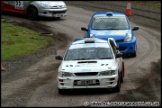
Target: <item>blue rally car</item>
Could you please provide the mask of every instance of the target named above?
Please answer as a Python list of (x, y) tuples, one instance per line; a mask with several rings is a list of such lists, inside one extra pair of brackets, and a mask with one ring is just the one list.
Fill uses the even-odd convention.
[(94, 13), (86, 29), (86, 27), (81, 27), (81, 30), (86, 31), (87, 31), (85, 38), (93, 38), (91, 37), (99, 38), (107, 40), (109, 38), (114, 38), (119, 47), (119, 51), (125, 55), (127, 54), (131, 54), (134, 57), (136, 57), (137, 46), (136, 42), (136, 38), (133, 32), (134, 31), (139, 29), (139, 27), (134, 27), (132, 28), (129, 21), (127, 16), (124, 13), (120, 12), (98, 12)]

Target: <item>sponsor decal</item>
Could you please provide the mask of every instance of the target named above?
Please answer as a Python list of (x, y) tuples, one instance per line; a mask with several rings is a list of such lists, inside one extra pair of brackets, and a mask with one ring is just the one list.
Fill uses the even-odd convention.
[(83, 44), (83, 47), (95, 47), (95, 44)]
[(15, 8), (18, 9), (23, 9), (24, 7), (24, 1), (15, 1)]
[(116, 16), (97, 16), (99, 17), (95, 17), (95, 20), (99, 19), (103, 19), (114, 18), (124, 18), (126, 17)]
[(112, 35), (123, 35), (127, 33), (124, 31), (113, 31), (109, 34)]
[(82, 72), (87, 72), (91, 71), (91, 69), (82, 69)]

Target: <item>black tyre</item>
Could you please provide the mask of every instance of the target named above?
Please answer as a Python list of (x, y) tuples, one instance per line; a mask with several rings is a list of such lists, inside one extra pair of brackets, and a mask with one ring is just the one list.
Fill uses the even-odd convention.
[(127, 54), (123, 54), (123, 58), (127, 58)]
[(132, 57), (136, 57), (136, 52), (135, 52), (131, 54)]
[(60, 17), (56, 17), (53, 19), (59, 20), (62, 18)]
[(61, 94), (65, 94), (66, 92), (66, 90), (64, 89), (58, 89), (58, 93)]
[(122, 66), (121, 79), (121, 83), (123, 83), (124, 79), (125, 68), (124, 63), (125, 62), (122, 62)]
[(137, 56), (136, 51), (137, 53), (137, 46), (136, 44), (135, 52), (131, 54), (132, 57), (136, 57)]
[(121, 83), (123, 83), (123, 76), (121, 74)]
[(120, 77), (119, 77), (117, 85), (113, 90), (115, 91), (113, 92), (120, 92), (121, 85), (121, 81)]
[(36, 8), (34, 7), (29, 7), (27, 11), (27, 15), (28, 19), (33, 20), (35, 20), (38, 16), (38, 12)]

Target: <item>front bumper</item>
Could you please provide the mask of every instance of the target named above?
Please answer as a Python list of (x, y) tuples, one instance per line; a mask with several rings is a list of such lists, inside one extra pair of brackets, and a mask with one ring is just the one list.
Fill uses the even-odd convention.
[(39, 16), (48, 17), (63, 17), (67, 16), (67, 9), (55, 10), (57, 9), (40, 9), (38, 14)]
[[(93, 77), (95, 76), (89, 77), (90, 76), (86, 77), (85, 76), (83, 77), (71, 77), (65, 78), (59, 77), (57, 78), (58, 86), (59, 89), (73, 89), (88, 88), (113, 88), (117, 86), (118, 77), (118, 73), (117, 75), (107, 76), (97, 76)], [(91, 85), (85, 84), (87, 85), (78, 85), (77, 86), (76, 81), (82, 81), (85, 80), (95, 80), (97, 81), (96, 84)]]
[(130, 42), (118, 42), (116, 43), (120, 46), (119, 47), (120, 52), (124, 54), (129, 53), (134, 53), (136, 50), (136, 38), (132, 38), (134, 39)]
[[(119, 49), (121, 53), (126, 54), (134, 53), (136, 50), (136, 39), (137, 38), (133, 37), (132, 41), (128, 42), (124, 42), (124, 40), (119, 41), (121, 42), (115, 42), (119, 45)], [(88, 33), (84, 38), (90, 38)], [(107, 38), (100, 38), (102, 39), (107, 41)]]

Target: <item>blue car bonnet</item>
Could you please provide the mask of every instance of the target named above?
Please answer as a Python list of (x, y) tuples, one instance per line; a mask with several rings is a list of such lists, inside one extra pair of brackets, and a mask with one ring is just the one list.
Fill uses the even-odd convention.
[(90, 34), (95, 34), (93, 35), (97, 38), (107, 39), (108, 38), (114, 38), (114, 40), (118, 40), (125, 39), (125, 38), (129, 32), (130, 33), (132, 32), (129, 30), (99, 30), (101, 31), (97, 30), (91, 30)]

